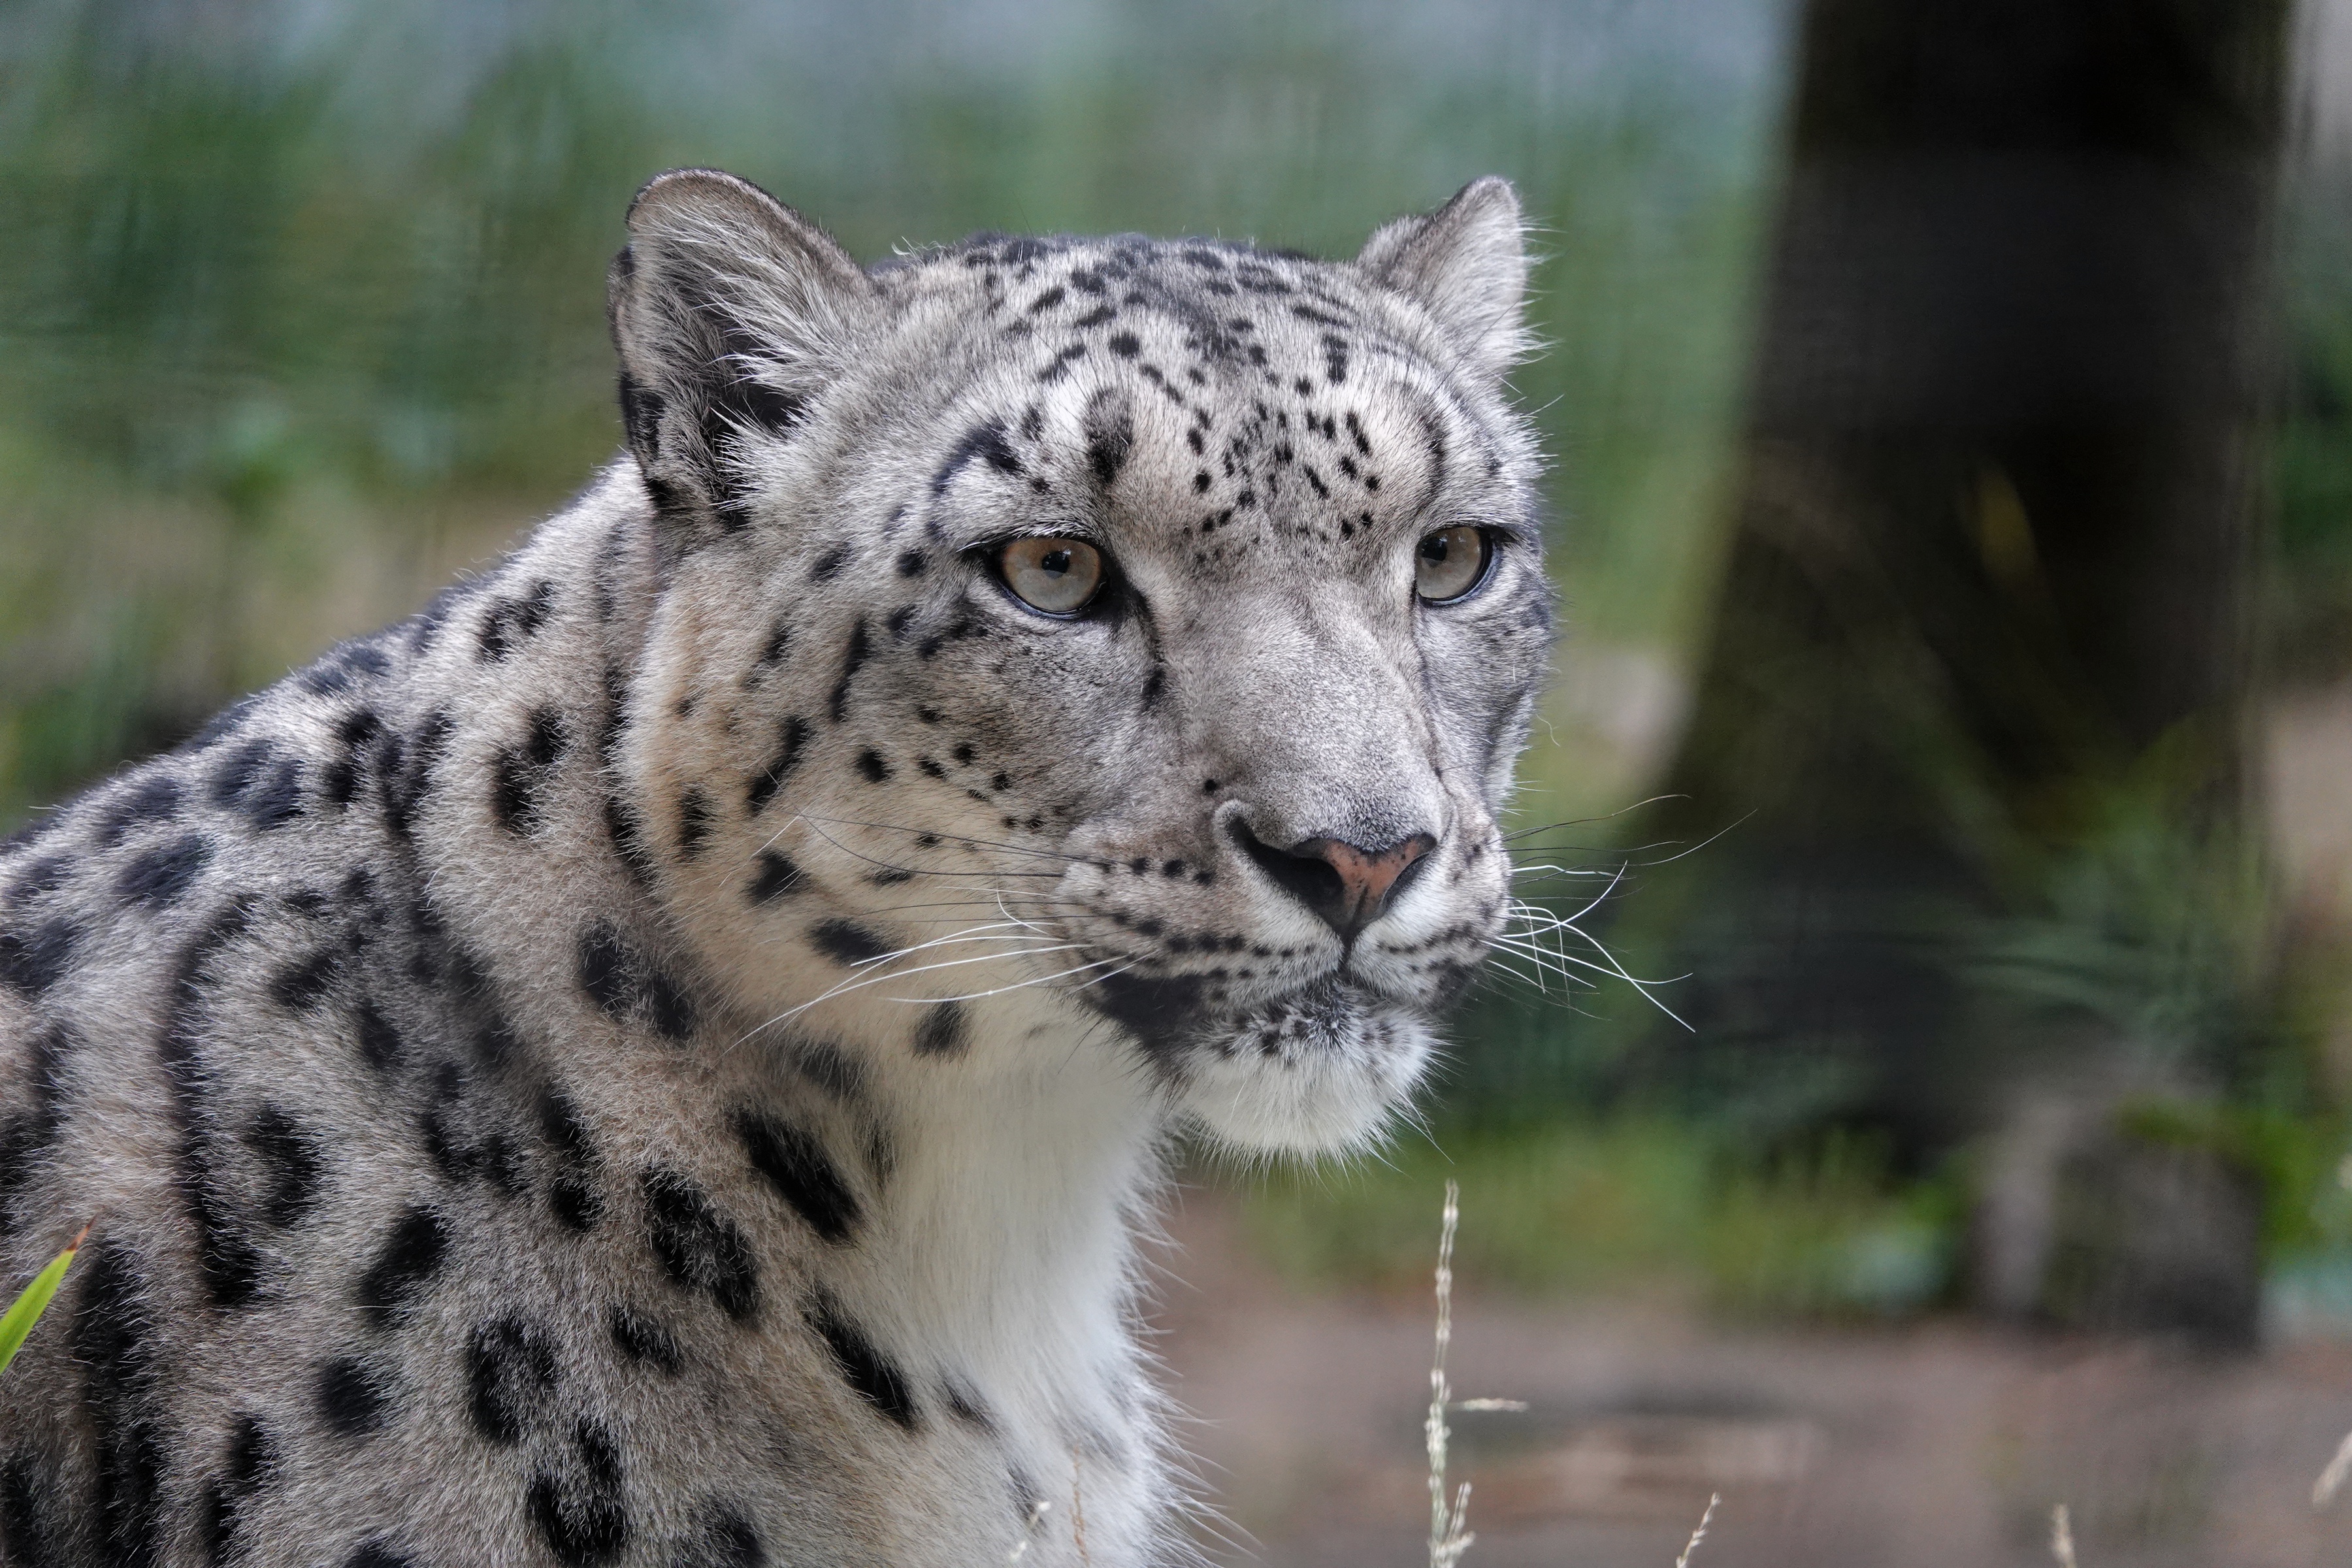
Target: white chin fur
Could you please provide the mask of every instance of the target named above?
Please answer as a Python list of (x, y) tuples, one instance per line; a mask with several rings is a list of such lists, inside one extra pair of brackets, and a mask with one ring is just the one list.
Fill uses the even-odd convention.
[(1250, 1048), (1232, 1057), (1203, 1048), (1188, 1061), (1188, 1083), (1181, 1097), (1183, 1109), (1206, 1132), (1234, 1149), (1256, 1153), (1325, 1154), (1362, 1148), (1377, 1141), (1392, 1115), (1405, 1105), (1432, 1053), (1433, 1042), (1426, 1025), (1402, 1015), (1391, 1014), (1357, 1024), (1339, 1037), (1316, 1040), (1305, 1049), (1269, 1056)]

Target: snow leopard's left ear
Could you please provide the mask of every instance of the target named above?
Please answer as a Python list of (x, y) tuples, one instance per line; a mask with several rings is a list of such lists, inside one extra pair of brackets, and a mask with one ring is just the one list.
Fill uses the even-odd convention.
[(1357, 267), (1375, 280), (1412, 298), (1430, 313), (1474, 372), (1498, 382), (1526, 350), (1522, 316), (1528, 269), (1521, 208), (1514, 188), (1505, 178), (1489, 174), (1471, 183), (1434, 213), (1394, 220), (1374, 233), (1356, 260)]
[(731, 531), (745, 524), (746, 457), (764, 440), (786, 439), (873, 325), (879, 307), (873, 283), (837, 243), (796, 213), (747, 181), (714, 170), (692, 169), (662, 174), (639, 191), (628, 212), (629, 244), (616, 256), (608, 278), (611, 324), (621, 363), (620, 395), (627, 440), (671, 534), (671, 548), (685, 549), (697, 534)]

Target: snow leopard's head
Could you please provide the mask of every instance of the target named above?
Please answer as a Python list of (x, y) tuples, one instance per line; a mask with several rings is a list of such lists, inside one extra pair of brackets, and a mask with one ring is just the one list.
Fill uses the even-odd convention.
[(1476, 181), (1434, 214), (1387, 225), (1349, 261), (1324, 262), (1223, 241), (982, 237), (864, 269), (800, 216), (731, 176), (693, 170), (656, 179), (637, 199), (612, 292), (629, 443), (656, 508), (666, 582), (627, 753), (659, 837), (667, 896), (753, 1005), (960, 1070), (1030, 1069), (1067, 1056), (1071, 1031), (1038, 1031), (1039, 1012), (1093, 1019), (1083, 1047), (1147, 1066), (1174, 1101), (1225, 1141), (1255, 1149), (1325, 1149), (1365, 1140), (1409, 1094), (1432, 1052), (1433, 1017), (1462, 988), (1505, 920), (1509, 869), (1496, 822), (1547, 663), (1553, 599), (1539, 562), (1536, 447), (1504, 384), (1522, 342), (1523, 249), (1517, 198), (1501, 179)]

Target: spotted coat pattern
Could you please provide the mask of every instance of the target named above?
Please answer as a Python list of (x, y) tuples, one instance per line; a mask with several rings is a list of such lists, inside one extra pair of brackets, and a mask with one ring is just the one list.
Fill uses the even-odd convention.
[[(1118, 1566), (1183, 1561), (1183, 1487), (1133, 1333), (1134, 1249), (1171, 1129), (1262, 1151), (1333, 1149), (1375, 1138), (1424, 1068), (1433, 1025), (1500, 925), (1506, 878), (1495, 823), (1549, 642), (1528, 433), (1505, 397), (1524, 279), (1516, 199), (1490, 179), (1332, 264), (1226, 242), (982, 237), (863, 269), (789, 209), (727, 175), (687, 171), (641, 194), (610, 283), (628, 450), (495, 571), (455, 584), (409, 621), (346, 645), (0, 846), (0, 1264), (20, 1279), (95, 1214), (90, 1246), (0, 1390), (0, 1563), (36, 1565), (883, 1564), (1077, 1563)], [(1268, 871), (1267, 849), (1322, 837), (1377, 847), (1418, 835), (1433, 844), (1370, 925), (1343, 932)], [(991, 566), (1005, 540), (1039, 533), (1091, 542), (1110, 580), (1083, 615), (1039, 615)], [(1414, 596), (1415, 542), (1466, 522), (1494, 549), (1479, 589), (1444, 605)]]

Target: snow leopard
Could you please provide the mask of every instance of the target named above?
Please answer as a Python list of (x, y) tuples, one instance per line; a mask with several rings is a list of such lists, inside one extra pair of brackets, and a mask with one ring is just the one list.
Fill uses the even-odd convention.
[(1552, 644), (1535, 436), (1508, 384), (1525, 343), (1526, 252), (1517, 195), (1490, 176), (1335, 261), (1229, 240), (980, 237), (862, 266), (816, 226), (745, 180), (686, 169), (643, 188), (607, 279), (624, 446), (585, 489), (499, 563), (226, 710), (194, 738), (43, 814), (0, 849), (0, 1261), (20, 1281), (94, 1219), (62, 1291), (0, 1384), (0, 1559), (18, 1567), (216, 1563), (342, 1568), (1134, 1565), (1193, 1562), (1191, 1485), (1139, 1330), (1142, 1253), (1177, 1139), (1276, 1159), (1364, 1147), (1412, 1105), (1445, 1016), (1506, 921), (1509, 867), (1498, 823)]

